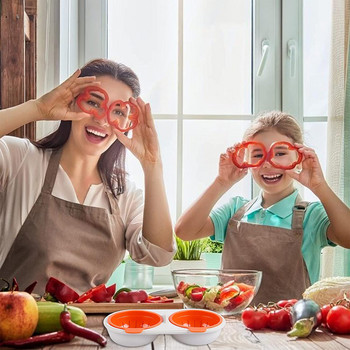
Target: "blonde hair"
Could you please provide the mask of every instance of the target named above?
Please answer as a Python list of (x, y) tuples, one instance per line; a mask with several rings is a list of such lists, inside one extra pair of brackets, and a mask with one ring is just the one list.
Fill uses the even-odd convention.
[(286, 113), (279, 111), (272, 111), (260, 115), (253, 121), (250, 127), (244, 132), (243, 140), (248, 140), (252, 138), (258, 134), (271, 129), (275, 129), (277, 131), (281, 134), (286, 136), (290, 138), (295, 142), (299, 143), (303, 143), (303, 137), (301, 128), (294, 117)]

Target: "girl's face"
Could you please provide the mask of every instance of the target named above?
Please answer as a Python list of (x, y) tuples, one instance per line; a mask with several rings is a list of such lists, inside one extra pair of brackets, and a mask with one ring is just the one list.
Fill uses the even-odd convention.
[[(114, 132), (114, 128), (107, 122), (107, 116), (101, 119), (96, 119), (92, 114), (90, 117), (75, 121), (72, 121), (72, 127), (68, 142), (72, 143), (75, 148), (85, 154), (95, 156), (99, 156), (109, 148), (117, 138)], [(131, 96), (132, 98), (132, 89), (124, 83), (109, 76), (103, 76), (95, 78), (102, 83), (99, 86), (107, 92), (109, 97), (109, 101), (107, 107), (108, 108), (110, 104), (117, 100), (128, 101)], [(79, 111), (79, 107), (75, 103), (75, 109)], [(100, 94), (102, 100), (103, 95)]]
[[(267, 160), (262, 165), (256, 168), (251, 168), (252, 176), (255, 181), (265, 194), (271, 194), (276, 195), (280, 193), (282, 198), (292, 192), (294, 188), (293, 183), (293, 179), (286, 174), (285, 170), (276, 168), (271, 165)], [(268, 151), (272, 143), (279, 141), (286, 141), (294, 145), (294, 141), (290, 138), (280, 133), (275, 129), (271, 129), (266, 131), (265, 131), (258, 134), (251, 139), (250, 140), (259, 142), (263, 144)]]

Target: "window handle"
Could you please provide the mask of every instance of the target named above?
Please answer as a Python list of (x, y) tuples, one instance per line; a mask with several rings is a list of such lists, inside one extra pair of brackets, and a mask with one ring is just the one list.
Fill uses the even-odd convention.
[(288, 56), (290, 60), (290, 77), (293, 78), (294, 78), (296, 69), (296, 52), (297, 48), (296, 41), (294, 40), (289, 40), (287, 44), (287, 50)]
[(265, 39), (262, 42), (261, 46), (262, 48), (262, 56), (257, 72), (257, 76), (261, 76), (265, 67), (268, 56), (269, 48), (269, 41)]

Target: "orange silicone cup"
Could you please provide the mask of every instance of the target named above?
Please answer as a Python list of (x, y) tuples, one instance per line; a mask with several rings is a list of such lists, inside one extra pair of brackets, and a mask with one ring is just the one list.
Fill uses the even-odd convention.
[(198, 333), (199, 332), (205, 332), (206, 329), (216, 327), (222, 323), (222, 318), (218, 314), (204, 310), (183, 310), (175, 313), (169, 316), (169, 321), (176, 326), (189, 329), (189, 331)]
[(116, 313), (111, 315), (108, 319), (108, 324), (113, 327), (118, 328), (123, 330), (127, 333), (136, 334), (141, 332), (146, 329), (153, 328), (161, 324), (163, 320), (159, 314), (150, 311), (140, 310), (128, 310)]

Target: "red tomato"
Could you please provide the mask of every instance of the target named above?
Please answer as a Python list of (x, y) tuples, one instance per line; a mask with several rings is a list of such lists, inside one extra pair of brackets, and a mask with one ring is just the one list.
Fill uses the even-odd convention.
[(266, 328), (268, 319), (267, 313), (264, 311), (260, 309), (247, 308), (242, 312), (242, 316), (241, 316), (243, 324), (248, 328), (253, 330), (257, 330), (261, 329)]
[(327, 323), (327, 316), (329, 312), (332, 307), (330, 304), (326, 304), (328, 305), (325, 305), (321, 307), (322, 323), (326, 325)]
[(181, 281), (177, 287), (177, 291), (181, 294), (185, 294), (184, 293), (188, 286), (188, 283), (186, 283), (183, 281)]
[(350, 309), (347, 308), (341, 305), (339, 305), (332, 307), (329, 311), (327, 317), (327, 327), (334, 333), (342, 334), (346, 334), (350, 333)]
[(298, 300), (299, 299), (290, 299), (288, 300), (281, 300), (277, 302), (277, 305), (281, 307), (289, 307), (294, 305)]
[(229, 304), (224, 308), (226, 311), (230, 311), (234, 309), (238, 306), (244, 303), (247, 304), (244, 306), (247, 306), (254, 295), (254, 291), (252, 290), (248, 290), (231, 299)]
[(277, 330), (285, 331), (290, 330), (292, 326), (291, 321), (290, 313), (287, 309), (283, 308), (282, 309), (274, 310), (269, 312), (267, 325), (270, 329)]

